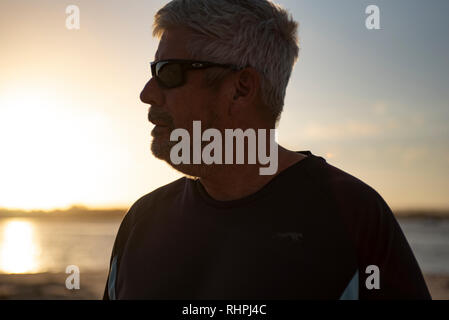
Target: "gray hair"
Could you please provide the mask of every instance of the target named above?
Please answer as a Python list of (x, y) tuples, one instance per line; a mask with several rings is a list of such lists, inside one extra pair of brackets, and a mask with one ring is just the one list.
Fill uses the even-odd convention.
[[(289, 13), (278, 5), (268, 0), (173, 0), (158, 11), (155, 16), (153, 36), (160, 38), (165, 30), (174, 27), (185, 27), (191, 29), (194, 35), (190, 41), (187, 49), (194, 59), (203, 60), (220, 63), (234, 64), (242, 68), (248, 66), (255, 68), (261, 75), (261, 98), (274, 120), (278, 121), (283, 108), (286, 89), (293, 67), (298, 57), (299, 49), (297, 33), (298, 23), (294, 21)], [(215, 80), (221, 77), (214, 75)]]

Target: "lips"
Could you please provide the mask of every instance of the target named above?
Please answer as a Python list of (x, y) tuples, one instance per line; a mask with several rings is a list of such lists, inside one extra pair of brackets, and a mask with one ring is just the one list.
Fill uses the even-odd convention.
[(169, 115), (163, 114), (156, 114), (149, 112), (148, 115), (148, 121), (157, 126), (166, 127), (170, 126), (170, 121), (171, 119)]
[(173, 118), (163, 109), (152, 106), (148, 111), (148, 119), (151, 123), (155, 125), (155, 126), (151, 132), (151, 136), (156, 137), (156, 136), (165, 135), (169, 134), (174, 127), (173, 122)]

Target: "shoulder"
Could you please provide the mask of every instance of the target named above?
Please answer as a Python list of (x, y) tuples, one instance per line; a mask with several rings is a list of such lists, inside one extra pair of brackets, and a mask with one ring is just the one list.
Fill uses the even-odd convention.
[(339, 215), (346, 229), (353, 241), (359, 246), (363, 243), (373, 242), (380, 237), (386, 238), (401, 231), (391, 209), (381, 195), (372, 187), (360, 179), (330, 164), (324, 162), (321, 166), (320, 172), (319, 188), (326, 191), (326, 195), (330, 202), (335, 213)]
[(336, 212), (339, 216), (350, 239), (353, 244), (358, 256), (359, 262), (375, 260), (378, 265), (380, 260), (385, 259), (388, 252), (396, 250), (397, 254), (403, 255), (403, 252), (409, 250), (407, 242), (398, 222), (389, 206), (378, 192), (373, 188), (361, 180), (331, 165), (327, 165), (328, 184), (334, 207)]
[(328, 163), (324, 158), (313, 155), (308, 167), (308, 183), (310, 188), (329, 200), (333, 204), (346, 211), (366, 211), (366, 209), (374, 209), (387, 206), (384, 200), (378, 192), (372, 187), (360, 179), (339, 168)]
[(113, 248), (113, 255), (115, 255), (122, 251), (130, 234), (138, 221), (148, 215), (157, 212), (157, 206), (172, 202), (168, 202), (166, 201), (172, 199), (182, 192), (187, 178), (183, 177), (142, 196), (131, 206), (122, 220), (117, 233)]
[(143, 215), (148, 212), (156, 210), (158, 206), (163, 205), (172, 201), (183, 192), (186, 182), (187, 178), (183, 177), (170, 183), (160, 187), (140, 197), (130, 208), (124, 218), (124, 219), (129, 220), (128, 224), (134, 225), (141, 217)]
[(327, 179), (327, 183), (334, 198), (340, 205), (343, 205), (349, 209), (360, 209), (365, 207), (369, 207), (382, 205), (386, 205), (386, 203), (378, 192), (372, 187), (360, 179), (340, 169), (329, 164), (325, 165), (325, 168)]

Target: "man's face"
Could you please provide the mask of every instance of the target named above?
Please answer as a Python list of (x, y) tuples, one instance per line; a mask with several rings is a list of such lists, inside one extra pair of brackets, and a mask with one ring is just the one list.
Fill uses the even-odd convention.
[[(201, 120), (202, 131), (218, 124), (220, 106), (219, 92), (215, 90), (205, 87), (204, 80), (205, 70), (190, 70), (185, 73), (186, 80), (185, 84), (179, 87), (169, 89), (161, 88), (153, 77), (145, 86), (140, 96), (143, 102), (151, 105), (149, 112), (149, 120), (156, 125), (151, 134), (153, 138), (151, 148), (152, 152), (156, 157), (164, 160), (170, 162), (170, 148), (177, 143), (176, 141), (170, 142), (170, 133), (176, 128), (185, 128), (189, 133), (192, 138), (192, 124), (194, 120)], [(155, 61), (171, 59), (178, 59), (193, 60), (187, 50), (187, 44), (191, 35), (186, 29), (174, 28), (165, 31), (159, 43), (158, 49), (155, 56)]]

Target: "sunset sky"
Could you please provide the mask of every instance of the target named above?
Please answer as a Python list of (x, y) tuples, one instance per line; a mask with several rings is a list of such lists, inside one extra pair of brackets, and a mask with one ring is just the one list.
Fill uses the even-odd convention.
[[(141, 196), (181, 176), (166, 164), (154, 158), (150, 151), (152, 125), (147, 120), (148, 106), (140, 102), (139, 93), (150, 76), (149, 62), (153, 60), (158, 43), (151, 35), (154, 12), (169, 1), (114, 1), (0, 0), (0, 208), (49, 209), (81, 204), (96, 207), (128, 207)], [(279, 127), (279, 142), (292, 150), (308, 150), (324, 158), (331, 164), (359, 178), (377, 190), (393, 209), (414, 208), (449, 209), (449, 46), (449, 0), (419, 1), (406, 0), (386, 1), (332, 1), (292, 1), (275, 1), (288, 9), (300, 24), (299, 32), (301, 51), (287, 90), (284, 112)], [(368, 30), (365, 26), (365, 8), (370, 4), (379, 5), (381, 30)], [(68, 30), (65, 24), (66, 16), (65, 9), (72, 3), (80, 8), (80, 30)]]

